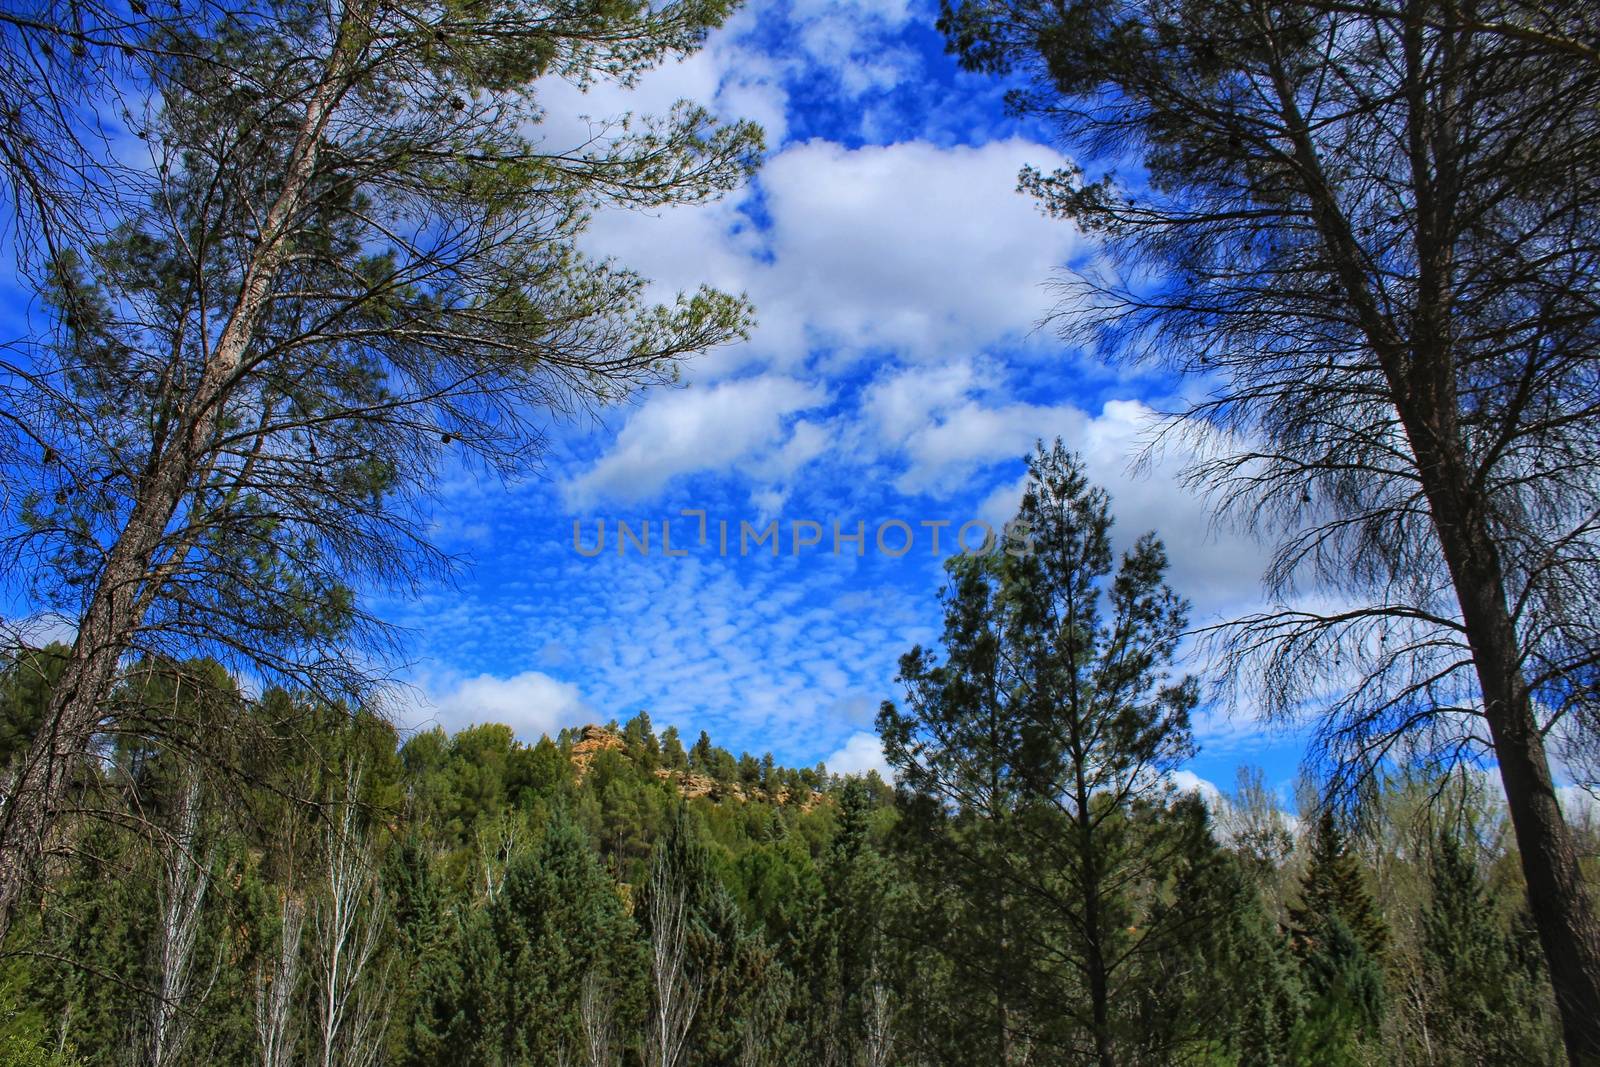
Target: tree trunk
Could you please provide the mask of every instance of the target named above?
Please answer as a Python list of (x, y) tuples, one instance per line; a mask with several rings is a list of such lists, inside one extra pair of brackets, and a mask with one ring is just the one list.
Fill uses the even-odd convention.
[(1101, 883), (1092, 816), (1092, 794), (1086, 783), (1084, 772), (1085, 756), (1075, 752), (1076, 772), (1076, 800), (1080, 855), (1080, 876), (1083, 882), (1083, 923), (1086, 936), (1086, 957), (1085, 961), (1091, 1005), (1092, 1030), (1098, 1067), (1116, 1067), (1116, 1058), (1111, 1033), (1109, 1009), (1109, 979), (1102, 940), (1102, 924), (1100, 893)]
[(1573, 1067), (1600, 1066), (1600, 931), (1570, 831), (1561, 811), (1532, 700), (1521, 667), (1520, 645), (1508, 604), (1501, 561), (1471, 483), (1450, 410), (1435, 407), (1416, 423), (1405, 420), (1443, 553), (1452, 578), (1483, 699), (1484, 709), (1515, 834), (1532, 912), (1555, 991), (1567, 1054)]
[(1531, 907), (1557, 997), (1565, 1044), (1572, 1067), (1600, 1067), (1600, 934), (1569, 829), (1559, 808), (1544, 745), (1521, 666), (1520, 646), (1506, 593), (1503, 567), (1470, 466), (1460, 425), (1449, 319), (1452, 242), (1448, 240), (1453, 180), (1444, 183), (1428, 169), (1435, 156), (1413, 110), (1409, 147), (1418, 203), (1417, 249), (1422, 268), (1411, 339), (1403, 338), (1387, 319), (1367, 284), (1363, 258), (1282, 69), (1277, 69), (1276, 86), (1319, 230), (1362, 329), (1378, 359), (1415, 459), (1416, 469), (1460, 608), (1527, 883)]
[(78, 628), (78, 634), (37, 736), (33, 740), (0, 811), (0, 944), (5, 938), (16, 908), (47, 848), (64, 795), (78, 766), (89, 750), (120, 663), (156, 590), (149, 588), (155, 555), (203, 457), (209, 452), (229, 395), (290, 247), (294, 220), (302, 209), (328, 121), (346, 89), (371, 13), (368, 1), (345, 8), (320, 81), (311, 95), (286, 166), (283, 184), (264, 220), (259, 242), (244, 272), (238, 297), (171, 436), (158, 446), (138, 483), (133, 510), (110, 552)]

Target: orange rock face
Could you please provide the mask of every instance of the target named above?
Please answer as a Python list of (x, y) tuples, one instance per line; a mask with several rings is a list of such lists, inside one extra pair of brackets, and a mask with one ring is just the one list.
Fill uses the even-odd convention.
[[(789, 790), (781, 790), (772, 796), (760, 788), (748, 789), (738, 783), (720, 783), (708, 776), (692, 772), (658, 768), (654, 772), (658, 779), (672, 782), (681, 796), (687, 799), (706, 797), (714, 801), (733, 799), (741, 802), (753, 799), (767, 800), (783, 806), (791, 802)], [(581, 782), (597, 754), (609, 750), (623, 750), (625, 746), (621, 736), (599, 725), (592, 724), (582, 727), (570, 751), (575, 778)], [(802, 811), (810, 811), (822, 801), (822, 793), (812, 792), (800, 805)]]
[(571, 756), (576, 780), (582, 780), (596, 754), (603, 751), (623, 748), (622, 738), (601, 726), (591, 724), (582, 728), (579, 739), (573, 745)]

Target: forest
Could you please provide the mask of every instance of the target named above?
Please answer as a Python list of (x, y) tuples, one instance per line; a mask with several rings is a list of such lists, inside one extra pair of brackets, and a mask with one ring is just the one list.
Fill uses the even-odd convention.
[[(1208, 811), (1193, 795), (1167, 794), (1118, 811), (1090, 857), (1106, 871), (1091, 942), (1070, 872), (1032, 861), (997, 822), (942, 822), (874, 776), (840, 778), (821, 768), (794, 770), (652, 728), (648, 714), (523, 745), (497, 724), (405, 739), (372, 717), (327, 716), (308, 729), (282, 690), (248, 706), (218, 703), (218, 687), (195, 684), (214, 664), (144, 665), (132, 678), (130, 727), (108, 744), (101, 776), (84, 784), (82, 837), (10, 933), (0, 1004), (0, 1060), (21, 1066), (220, 1063), (690, 1065), (1025, 1063), (1400, 1064), (1560, 1063), (1560, 1039), (1548, 978), (1535, 946), (1502, 804), (1479, 776), (1385, 780), (1360, 835), (1347, 833), (1310, 792), (1293, 815), (1249, 772)], [(249, 790), (212, 780), (182, 755), (225, 720), (248, 714), (253, 742), (208, 754), (221, 765), (251, 766)], [(7, 734), (39, 710), (58, 647), (5, 673)], [(1082, 988), (1091, 943), (1110, 960), (1107, 1016), (1098, 1020)], [(950, 751), (976, 774), (994, 752)]]
[[(1600, 7), (1560, 0), (12, 0), (0, 5), (0, 1067), (456, 1064), (492, 1067), (1600, 1065)], [(651, 510), (699, 522), (696, 559), (659, 524), (661, 555), (565, 551), (568, 531)], [(759, 514), (770, 553), (712, 556), (713, 506)], [(896, 554), (882, 534), (988, 526), (982, 548)], [(1220, 754), (1243, 766), (1230, 790), (1197, 774)]]

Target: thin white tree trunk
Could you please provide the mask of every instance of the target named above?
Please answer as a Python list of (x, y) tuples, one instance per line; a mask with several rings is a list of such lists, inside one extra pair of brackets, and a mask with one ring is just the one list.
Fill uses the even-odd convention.
[(666, 862), (657, 862), (652, 872), (650, 919), (651, 923), (651, 971), (653, 987), (652, 1013), (647, 1042), (647, 1053), (651, 1067), (679, 1067), (700, 1004), (701, 986), (698, 976), (692, 974), (688, 953), (688, 926), (685, 888), (675, 882)]
[(299, 976), (300, 948), (306, 912), (304, 901), (292, 893), (285, 893), (282, 904), (279, 948), (270, 975), (258, 977), (255, 1018), (262, 1067), (290, 1067), (294, 1045), (294, 1036), (292, 1031), (294, 995)]
[(894, 1044), (893, 1021), (893, 1009), (890, 992), (879, 976), (875, 959), (870, 970), (869, 984), (866, 991), (864, 1009), (865, 1037), (864, 1045), (865, 1067), (888, 1067)]
[(192, 1030), (194, 1015), (210, 994), (220, 968), (221, 956), (201, 988), (194, 987), (194, 953), (202, 916), (202, 908), (211, 877), (210, 859), (196, 852), (200, 802), (199, 772), (189, 767), (177, 826), (164, 853), (155, 949), (159, 980), (152, 1000), (147, 1061), (152, 1067), (163, 1067), (179, 1058)]
[(316, 996), (318, 1010), (317, 1055), (320, 1067), (363, 1067), (376, 1059), (387, 1012), (386, 995), (374, 971), (385, 926), (385, 905), (373, 855), (358, 826), (356, 804), (362, 776), (360, 770), (352, 770), (346, 780), (339, 821), (330, 844), (323, 888), (314, 917), (319, 969)]
[(583, 984), (580, 1005), (580, 1012), (589, 1067), (616, 1067), (620, 1052), (617, 1048), (613, 1002), (598, 969), (591, 969)]

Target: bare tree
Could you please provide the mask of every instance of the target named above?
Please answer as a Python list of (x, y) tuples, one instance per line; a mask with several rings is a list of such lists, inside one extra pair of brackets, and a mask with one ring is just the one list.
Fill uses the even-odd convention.
[(1554, 786), (1548, 745), (1591, 743), (1600, 733), (1594, 698), (1600, 647), (1600, 341), (1600, 121), (1600, 65), (1573, 61), (1556, 37), (1591, 50), (1597, 18), (1592, 6), (1495, 0), (1485, 3), (1200, 2), (1107, 4), (975, 1), (949, 5), (942, 25), (971, 68), (1026, 71), (1033, 79), (1013, 102), (1052, 116), (1086, 156), (1133, 153), (1149, 171), (1142, 183), (1072, 170), (1023, 177), (1051, 209), (1105, 238), (1106, 265), (1069, 279), (1060, 320), (1070, 335), (1132, 360), (1158, 363), (1193, 376), (1199, 399), (1171, 427), (1201, 452), (1192, 476), (1223, 502), (1223, 514), (1275, 541), (1274, 607), (1217, 633), (1224, 674), (1242, 683), (1234, 695), (1283, 717), (1318, 709), (1322, 764), (1348, 797), (1385, 761), (1445, 763), (1483, 751), (1497, 763), (1572, 1062), (1600, 1061), (1600, 924)]
[(678, 884), (666, 855), (661, 853), (652, 866), (649, 903), (650, 941), (650, 966), (652, 985), (651, 1014), (647, 1030), (646, 1056), (651, 1067), (675, 1067), (684, 1062), (684, 1054), (701, 998), (701, 979), (693, 972), (689, 954), (687, 887)]
[(300, 972), (300, 949), (306, 912), (304, 900), (292, 892), (284, 892), (281, 905), (278, 950), (271, 962), (271, 972), (258, 975), (256, 986), (255, 1022), (261, 1067), (290, 1067), (295, 1047), (294, 1014), (295, 998)]
[(1261, 768), (1242, 766), (1237, 770), (1235, 791), (1223, 797), (1214, 814), (1214, 820), (1221, 837), (1259, 873), (1276, 871), (1294, 849), (1294, 835), (1276, 796), (1266, 787)]
[(387, 990), (383, 987), (381, 952), (388, 916), (374, 853), (360, 825), (357, 808), (362, 774), (358, 767), (348, 772), (342, 797), (335, 800), (338, 822), (331, 829), (322, 887), (312, 915), (315, 960), (316, 1057), (320, 1067), (364, 1067), (375, 1062), (382, 1048), (382, 1034), (387, 1022)]
[[(119, 162), (116, 203), (96, 208), (102, 239), (48, 252), (32, 277), (44, 329), (0, 354), (0, 483), (6, 485), (2, 575), (36, 612), (67, 620), (77, 635), (46, 715), (0, 806), (0, 935), (52, 835), (65, 792), (108, 717), (107, 697), (132, 655), (212, 656), (234, 667), (332, 695), (363, 692), (373, 678), (349, 651), (388, 652), (389, 636), (353, 592), (370, 585), (407, 589), (448, 563), (426, 540), (425, 496), (453, 452), (509, 476), (525, 470), (542, 454), (541, 412), (584, 410), (673, 377), (681, 357), (742, 335), (749, 319), (744, 301), (705, 290), (660, 308), (644, 302), (644, 280), (613, 264), (587, 262), (575, 245), (592, 209), (704, 201), (738, 184), (755, 164), (760, 132), (746, 125), (720, 126), (702, 109), (682, 104), (663, 119), (602, 127), (585, 146), (541, 146), (534, 86), (540, 77), (630, 79), (667, 56), (691, 52), (730, 5), (683, 2), (596, 10), (521, 0), (481, 9), (417, 0), (256, 0), (230, 13), (197, 0), (148, 25), (147, 59), (123, 77), (100, 77), (101, 106), (148, 154), (128, 164), (130, 136), (99, 144)], [(40, 1), (39, 16), (71, 20), (75, 6)], [(0, 21), (1, 44), (38, 34)]]
[(863, 1011), (865, 1028), (863, 1048), (864, 1054), (864, 1067), (890, 1067), (894, 1048), (894, 1014), (892, 994), (879, 972), (877, 961), (875, 957), (870, 967)]
[(605, 979), (598, 969), (592, 969), (584, 978), (580, 1002), (580, 1014), (586, 1049), (588, 1067), (612, 1067), (620, 1061), (621, 1049), (617, 1040), (614, 1004)]
[(220, 946), (208, 973), (196, 974), (196, 946), (203, 916), (203, 905), (210, 882), (212, 858), (200, 849), (197, 838), (200, 816), (200, 777), (193, 765), (187, 769), (176, 827), (163, 854), (157, 926), (154, 942), (158, 980), (151, 997), (147, 1062), (153, 1067), (160, 1067), (181, 1060), (197, 1013), (209, 998), (224, 957)]
[(477, 830), (478, 858), (481, 869), (483, 899), (488, 905), (494, 902), (503, 886), (510, 859), (516, 854), (522, 823), (516, 812), (498, 814), (494, 819), (485, 821)]

